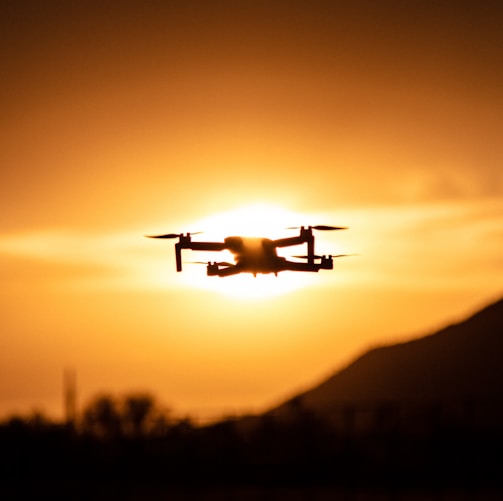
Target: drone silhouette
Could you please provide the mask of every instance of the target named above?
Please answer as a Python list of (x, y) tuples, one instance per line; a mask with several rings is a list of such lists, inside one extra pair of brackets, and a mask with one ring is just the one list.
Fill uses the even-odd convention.
[[(192, 241), (192, 236), (202, 232), (180, 234), (172, 233), (160, 235), (145, 235), (149, 238), (164, 239), (180, 239), (175, 245), (176, 265), (177, 272), (182, 272), (182, 263), (181, 252), (183, 248), (198, 251), (218, 251), (229, 250), (234, 256), (235, 264), (223, 261), (195, 262), (207, 265), (207, 275), (223, 277), (234, 275), (241, 273), (264, 274), (273, 273), (277, 276), (280, 271), (317, 272), (321, 269), (333, 269), (333, 258), (348, 256), (350, 254), (328, 255), (317, 255), (314, 251), (314, 240), (313, 230), (327, 231), (348, 229), (345, 227), (320, 225), (316, 226), (290, 227), (286, 229), (300, 229), (298, 236), (273, 240), (268, 238), (259, 238), (232, 236), (225, 238), (223, 242), (204, 242)], [(305, 262), (296, 262), (277, 255), (277, 248), (301, 245), (307, 243), (307, 255), (297, 255), (291, 257), (308, 260)]]

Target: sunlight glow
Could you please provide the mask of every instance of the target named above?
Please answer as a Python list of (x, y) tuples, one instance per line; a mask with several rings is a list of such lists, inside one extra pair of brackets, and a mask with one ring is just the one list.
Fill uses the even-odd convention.
[(277, 277), (271, 274), (267, 275), (257, 275), (257, 277), (247, 273), (223, 278), (221, 277), (207, 277), (205, 269), (195, 269), (189, 265), (184, 268), (184, 275), (182, 281), (186, 285), (220, 293), (228, 297), (242, 300), (245, 299), (261, 299), (281, 295), (313, 284), (313, 276), (306, 276), (309, 274), (304, 274), (285, 271), (280, 273)]
[(248, 237), (254, 237), (277, 238), (283, 234), (286, 236), (291, 234), (291, 230), (286, 230), (287, 227), (313, 224), (312, 221), (307, 220), (305, 215), (284, 209), (274, 205), (263, 203), (256, 203), (222, 213), (211, 216), (200, 221), (195, 225), (201, 225), (206, 235), (216, 236), (219, 238), (224, 238), (228, 236), (236, 235)]

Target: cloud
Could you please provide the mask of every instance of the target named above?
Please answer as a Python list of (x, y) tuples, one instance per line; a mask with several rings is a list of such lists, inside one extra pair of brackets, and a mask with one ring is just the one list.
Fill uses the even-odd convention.
[(77, 287), (88, 287), (101, 288), (105, 287), (138, 288), (144, 287), (149, 276), (156, 276), (151, 272), (154, 266), (160, 266), (161, 259), (160, 250), (147, 246), (141, 233), (82, 234), (59, 231), (36, 231), (0, 236), (0, 249), (5, 265), (0, 272), (6, 282), (12, 285), (28, 282), (34, 286), (38, 284)]
[(468, 168), (466, 164), (459, 167), (418, 168), (412, 167), (399, 175), (396, 180), (395, 187), (398, 197), (405, 201), (412, 202), (428, 202), (442, 200), (454, 200), (480, 198), (491, 198), (503, 195), (503, 177), (499, 169), (493, 169), (486, 167), (477, 168), (473, 165)]
[(350, 285), (355, 283), (382, 288), (392, 287), (404, 290), (419, 289), (438, 289), (453, 290), (457, 288), (470, 289), (500, 289), (503, 278), (501, 251), (503, 244), (503, 201), (499, 199), (485, 200), (440, 202), (396, 207), (377, 207), (369, 210), (349, 211), (345, 214), (344, 223), (350, 226), (343, 251), (359, 253), (361, 255), (336, 267), (337, 273)]

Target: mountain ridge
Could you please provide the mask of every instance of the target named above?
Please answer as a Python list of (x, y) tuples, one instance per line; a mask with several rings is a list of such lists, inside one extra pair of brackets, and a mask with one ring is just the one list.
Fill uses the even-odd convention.
[(276, 414), (288, 413), (295, 406), (321, 413), (330, 413), (342, 404), (374, 404), (385, 401), (406, 402), (459, 401), (503, 399), (503, 298), (476, 312), (464, 320), (446, 326), (431, 334), (393, 345), (377, 347), (366, 352), (347, 366), (327, 378), (318, 385), (293, 397), (270, 411)]

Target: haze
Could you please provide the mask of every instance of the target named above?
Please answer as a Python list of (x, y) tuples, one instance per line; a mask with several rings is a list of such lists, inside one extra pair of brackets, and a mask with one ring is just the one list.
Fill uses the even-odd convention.
[[(503, 274), (502, 71), (501, 2), (309, 2), (225, 2), (212, 6), (205, 2), (47, 2), (3, 3), (0, 17), (1, 53), (0, 244), (0, 414), (40, 409), (57, 416), (62, 414), (62, 373), (69, 366), (77, 372), (79, 405), (99, 391), (150, 390), (180, 414), (188, 413), (200, 418), (261, 410), (315, 383), (370, 346), (405, 339), (462, 317), (501, 295)], [(206, 276), (204, 266), (187, 265), (182, 275), (175, 272), (173, 243), (145, 240), (143, 234), (205, 230), (212, 238), (264, 228), (264, 236), (285, 235), (285, 226), (331, 224), (351, 227), (348, 231), (316, 235), (319, 252), (360, 254), (336, 261), (334, 271), (308, 276), (284, 273), (277, 277), (244, 277), (242, 282)], [(186, 260), (201, 260), (194, 252)]]

